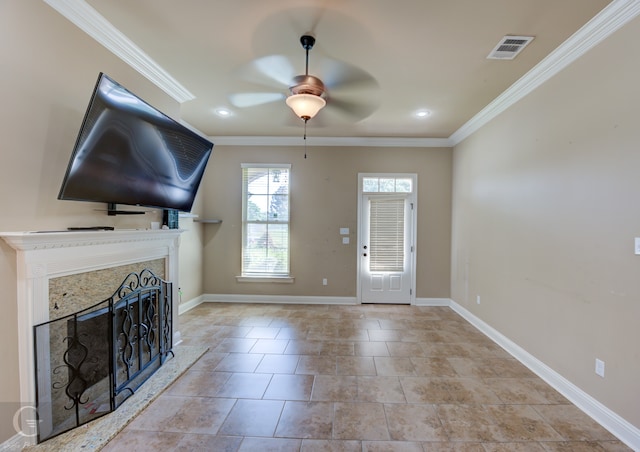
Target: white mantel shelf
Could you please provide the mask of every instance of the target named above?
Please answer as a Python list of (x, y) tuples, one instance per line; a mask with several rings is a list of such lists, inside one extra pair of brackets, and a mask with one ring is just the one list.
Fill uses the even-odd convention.
[[(49, 321), (49, 280), (53, 278), (161, 258), (165, 260), (165, 279), (174, 283), (172, 292), (173, 300), (178, 300), (178, 259), (180, 235), (184, 231), (179, 229), (158, 230), (137, 229), (121, 230), (97, 230), (30, 232), (0, 232), (0, 237), (16, 250), (18, 335), (19, 363), (21, 402), (24, 406), (35, 403), (35, 380), (33, 326)], [(173, 302), (173, 344), (180, 342), (180, 333), (178, 329), (178, 302)]]
[(0, 236), (13, 248), (20, 251), (67, 247), (88, 246), (102, 244), (126, 242), (133, 242), (162, 240), (179, 236), (184, 231), (177, 229), (160, 229), (156, 230), (146, 229), (123, 229), (119, 230), (47, 231), (39, 232), (0, 232)]

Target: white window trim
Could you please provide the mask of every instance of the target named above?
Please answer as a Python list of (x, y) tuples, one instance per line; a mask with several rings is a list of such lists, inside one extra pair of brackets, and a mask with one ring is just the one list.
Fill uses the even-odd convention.
[[(288, 275), (275, 275), (262, 274), (258, 275), (246, 274), (241, 274), (236, 277), (236, 281), (242, 283), (279, 283), (292, 284), (295, 280), (291, 273), (291, 257), (290, 238), (289, 240), (288, 267), (289, 271)], [(291, 164), (265, 163), (241, 163), (241, 169), (248, 168), (285, 168), (291, 171)], [(246, 207), (245, 205), (246, 201), (244, 194), (244, 185), (242, 200), (243, 204), (242, 209), (242, 239), (244, 242), (244, 228), (245, 218), (244, 218)], [(289, 220), (287, 223), (290, 227), (291, 221), (291, 217), (289, 214)], [(243, 249), (241, 245), (241, 253)]]

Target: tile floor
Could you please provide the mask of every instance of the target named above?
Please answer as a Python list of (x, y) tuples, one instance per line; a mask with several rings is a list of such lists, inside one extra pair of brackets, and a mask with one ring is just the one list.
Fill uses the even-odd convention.
[(180, 328), (186, 345), (207, 345), (210, 350), (106, 446), (103, 451), (137, 450), (144, 451), (461, 451), (628, 451), (626, 446), (455, 313), (450, 308), (377, 305), (362, 306), (223, 304), (206, 303), (180, 316)]

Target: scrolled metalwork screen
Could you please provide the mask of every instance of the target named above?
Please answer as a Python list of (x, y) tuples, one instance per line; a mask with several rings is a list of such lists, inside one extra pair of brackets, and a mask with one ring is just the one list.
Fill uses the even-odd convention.
[(161, 366), (172, 351), (172, 285), (146, 269), (138, 273), (129, 274), (110, 298), (75, 313), (34, 327), (34, 341), (36, 360), (36, 407), (38, 415), (38, 442), (62, 433), (113, 411)]

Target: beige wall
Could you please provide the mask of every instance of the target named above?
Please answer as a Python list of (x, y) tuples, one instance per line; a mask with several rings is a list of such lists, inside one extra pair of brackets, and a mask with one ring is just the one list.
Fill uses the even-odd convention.
[[(203, 292), (203, 274), (202, 270), (203, 262), (203, 230), (202, 225), (194, 222), (194, 217), (181, 217), (179, 220), (179, 227), (184, 231), (180, 237), (179, 268), (179, 280), (180, 298), (179, 303), (188, 302), (193, 300), (200, 296)], [(192, 210), (197, 217), (202, 208), (202, 188), (196, 197)]]
[[(640, 428), (640, 282), (640, 256), (634, 255), (634, 237), (640, 237), (640, 213), (637, 198), (640, 193), (640, 99), (638, 87), (640, 76), (640, 22), (638, 18), (455, 148), (453, 202), (452, 298), (586, 392), (636, 426)], [(606, 361), (605, 379), (594, 374), (595, 358)], [(476, 295), (481, 295), (481, 305), (476, 304)]]
[[(335, 147), (309, 148), (305, 160), (302, 148), (248, 148), (219, 146), (216, 150), (204, 181), (203, 196), (206, 201), (203, 207), (204, 217), (224, 220), (222, 224), (204, 226), (204, 292), (211, 294), (265, 294), (356, 297), (358, 172), (401, 172), (418, 174), (417, 283), (417, 296), (423, 298), (449, 298), (451, 195), (451, 150), (444, 148), (341, 148)], [(291, 269), (295, 284), (272, 284), (238, 283), (236, 277), (240, 271), (241, 223), (241, 163), (291, 163)], [(350, 245), (343, 245), (339, 230), (342, 226), (350, 229)], [(322, 286), (322, 278), (328, 278), (328, 286)]]
[[(0, 2), (0, 97), (2, 104), (0, 113), (0, 231), (63, 229), (70, 226), (107, 225), (122, 228), (148, 227), (151, 221), (160, 221), (161, 213), (157, 209), (143, 216), (126, 216), (110, 217), (93, 209), (104, 209), (106, 205), (80, 202), (58, 201), (57, 195), (86, 106), (100, 71), (105, 72), (166, 113), (177, 118), (180, 105), (40, 0), (5, 0)], [(0, 327), (2, 342), (0, 355), (0, 443), (17, 433), (12, 426), (15, 403), (19, 402), (15, 252), (0, 239)], [(189, 294), (201, 294), (201, 247), (195, 247), (197, 254), (185, 259), (181, 273), (187, 275)], [(200, 225), (182, 236), (182, 243), (191, 248), (190, 243), (202, 234)], [(190, 269), (188, 265), (197, 265), (197, 270)]]

